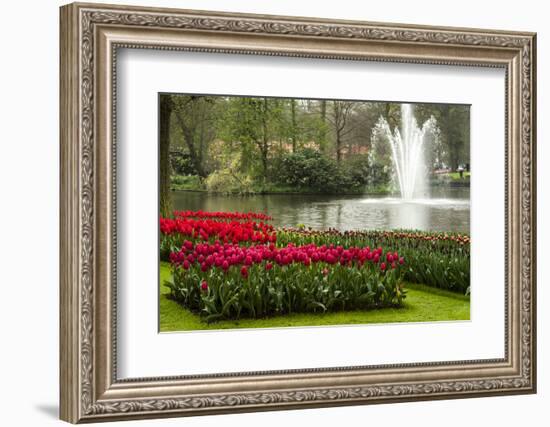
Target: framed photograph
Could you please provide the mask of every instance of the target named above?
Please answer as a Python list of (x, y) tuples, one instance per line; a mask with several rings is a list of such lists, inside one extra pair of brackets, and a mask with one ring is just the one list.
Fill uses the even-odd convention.
[(61, 7), (61, 68), (60, 99), (61, 170), (60, 397), (61, 418), (72, 423), (221, 413), (529, 393), (536, 392), (536, 128), (536, 36), (532, 33), (390, 24), (76, 3)]

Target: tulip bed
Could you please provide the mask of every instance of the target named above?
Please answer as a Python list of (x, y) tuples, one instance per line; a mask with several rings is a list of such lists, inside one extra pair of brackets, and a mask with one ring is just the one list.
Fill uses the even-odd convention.
[(261, 317), (298, 312), (311, 312), (375, 308), (401, 305), (405, 295), (402, 285), (402, 267), (405, 259), (396, 253), (388, 253), (382, 258), (382, 249), (333, 247), (309, 245), (278, 248), (273, 244), (244, 247), (234, 244), (217, 242), (213, 244), (205, 243), (195, 245), (190, 241), (185, 241), (181, 251), (171, 253), (170, 258), (173, 268), (173, 283), (168, 284), (173, 297), (187, 307), (205, 315), (207, 321), (222, 319), (237, 319), (243, 317)]
[[(239, 218), (239, 213), (211, 213), (207, 215), (191, 217), (190, 215), (181, 216), (177, 211), (175, 218), (160, 218), (161, 239), (160, 246), (160, 255), (162, 260), (168, 260), (171, 251), (180, 249), (186, 238), (195, 241), (209, 241), (218, 240), (224, 243), (230, 242), (236, 244), (247, 245), (261, 243), (276, 242), (277, 237), (273, 226), (263, 222), (256, 222), (247, 215)], [(226, 214), (226, 216), (215, 216), (211, 214)]]
[(419, 283), (464, 294), (469, 293), (470, 281), (470, 237), (466, 235), (457, 233), (423, 232), (405, 230), (389, 231), (353, 231), (341, 232), (333, 229), (324, 231), (286, 228), (277, 231), (277, 242), (283, 245), (290, 242), (297, 244), (332, 244), (346, 246), (366, 246), (380, 245), (391, 250), (397, 250), (407, 261), (404, 279), (409, 282)]
[(251, 221), (253, 220), (270, 221), (274, 218), (266, 214), (262, 213), (246, 212), (247, 213), (239, 212), (216, 212), (204, 211), (200, 210), (198, 211), (174, 211), (174, 217), (179, 218), (195, 218), (206, 219), (229, 220), (244, 220)]
[(460, 234), (423, 233), (404, 231), (381, 232), (377, 231), (357, 232), (319, 231), (300, 229), (276, 229), (268, 223), (272, 217), (259, 213), (177, 211), (172, 218), (160, 218), (161, 259), (170, 262), (173, 280), (167, 283), (171, 297), (189, 309), (202, 315), (208, 322), (225, 319), (256, 318), (283, 314), (356, 310), (402, 306), (406, 293), (402, 286), (405, 280), (465, 293), (469, 285), (469, 237)]

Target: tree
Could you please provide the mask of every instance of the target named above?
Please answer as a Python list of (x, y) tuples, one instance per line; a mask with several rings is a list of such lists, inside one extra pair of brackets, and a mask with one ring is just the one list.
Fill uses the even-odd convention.
[(216, 101), (216, 97), (196, 96), (177, 96), (173, 97), (174, 111), (174, 117), (183, 137), (184, 145), (188, 151), (190, 160), (197, 174), (201, 177), (206, 177), (207, 175), (204, 165), (204, 158), (207, 151), (208, 144), (214, 139), (216, 133), (215, 124), (216, 116), (215, 111)]
[(460, 163), (470, 163), (470, 111), (469, 106), (463, 105), (441, 104), (421, 104), (416, 107), (416, 116), (419, 123), (425, 122), (432, 114), (437, 121), (437, 124), (440, 130), (441, 146), (438, 148), (440, 156), (439, 160), (447, 164), (455, 171), (458, 167)]
[(272, 144), (275, 136), (273, 130), (276, 123), (280, 118), (281, 104), (281, 100), (265, 98), (250, 98), (240, 97), (230, 99), (223, 122), (221, 136), (227, 141), (240, 143), (242, 153), (241, 160), (244, 170), (249, 169), (253, 160), (252, 150), (257, 149), (259, 153), (261, 172), (261, 176), (264, 181), (268, 179), (268, 160)]
[(401, 104), (397, 103), (380, 103), (384, 111), (384, 115), (390, 127), (390, 129), (394, 129), (400, 125), (401, 119)]
[(351, 160), (355, 156), (361, 156), (367, 153), (371, 148), (371, 140), (372, 132), (381, 115), (386, 111), (386, 106), (380, 103), (360, 102), (355, 106), (354, 111), (349, 120), (349, 125), (350, 131), (346, 139), (347, 151), (347, 160)]
[[(271, 131), (272, 137), (277, 137), (290, 144), (290, 151), (295, 153), (307, 147), (312, 148), (315, 144), (320, 151), (324, 151), (326, 147), (326, 136), (328, 127), (322, 117), (322, 106), (326, 101), (295, 99), (288, 99), (280, 102), (278, 112), (272, 126)], [(280, 151), (284, 151), (285, 144), (283, 144)]]
[(349, 126), (350, 119), (355, 107), (359, 103), (351, 101), (332, 101), (332, 114), (328, 116), (328, 120), (331, 124), (335, 135), (335, 149), (337, 162), (340, 163), (342, 156), (342, 150), (346, 136), (352, 132), (353, 127)]
[(172, 215), (172, 202), (170, 188), (170, 126), (173, 109), (173, 103), (170, 95), (160, 95), (159, 140), (159, 163), (160, 175), (159, 179), (160, 183), (159, 195), (160, 203), (160, 214), (164, 217), (168, 217)]

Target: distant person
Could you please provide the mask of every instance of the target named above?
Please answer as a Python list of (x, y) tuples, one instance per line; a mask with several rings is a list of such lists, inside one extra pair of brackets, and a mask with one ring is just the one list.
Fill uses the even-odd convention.
[(461, 180), (462, 178), (463, 180), (464, 171), (464, 167), (461, 165), (460, 164), (457, 170), (459, 174)]

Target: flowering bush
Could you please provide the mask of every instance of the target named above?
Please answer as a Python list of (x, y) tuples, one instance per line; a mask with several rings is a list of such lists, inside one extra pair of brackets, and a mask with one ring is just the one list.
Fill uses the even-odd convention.
[(343, 248), (342, 246), (309, 244), (302, 246), (288, 245), (279, 249), (273, 244), (260, 244), (244, 247), (231, 243), (194, 243), (186, 239), (181, 249), (170, 254), (174, 281), (168, 284), (172, 297), (191, 309), (202, 312), (208, 321), (220, 319), (233, 319), (243, 317), (259, 317), (296, 312), (363, 309), (402, 305), (405, 294), (403, 287), (403, 276), (405, 259), (396, 252), (384, 252), (382, 248), (358, 247)]

